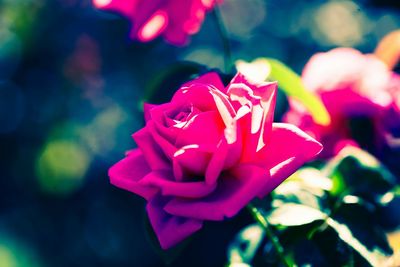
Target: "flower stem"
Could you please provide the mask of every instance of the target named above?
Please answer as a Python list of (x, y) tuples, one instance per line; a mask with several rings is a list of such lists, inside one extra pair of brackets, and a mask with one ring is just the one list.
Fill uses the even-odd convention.
[(265, 231), (266, 234), (268, 238), (271, 242), (274, 248), (277, 253), (280, 260), (283, 264), (283, 265), (287, 267), (291, 267), (292, 265), (293, 264), (289, 263), (284, 254), (284, 249), (282, 245), (280, 243), (278, 238), (274, 233), (272, 230), (268, 221), (262, 213), (257, 208), (250, 204), (247, 205), (247, 206), (249, 210), (253, 217)]
[(220, 10), (219, 10), (218, 6), (215, 6), (212, 12), (212, 15), (222, 42), (224, 53), (224, 65), (225, 71), (226, 73), (230, 73), (232, 65), (232, 55), (231, 50), (230, 43), (227, 30), (223, 21)]

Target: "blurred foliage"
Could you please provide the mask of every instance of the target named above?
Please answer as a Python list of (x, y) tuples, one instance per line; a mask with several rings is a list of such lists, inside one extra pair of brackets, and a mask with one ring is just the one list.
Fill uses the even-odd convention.
[[(389, 244), (386, 234), (389, 229), (386, 222), (382, 224), (383, 220), (395, 219), (388, 216), (382, 217), (381, 213), (395, 198), (388, 198), (386, 194), (396, 194), (398, 188), (390, 172), (375, 158), (366, 152), (354, 147), (345, 147), (338, 155), (319, 168), (307, 167), (300, 169), (275, 190), (269, 204), (254, 203), (255, 208), (259, 214), (263, 214), (263, 221), (260, 225), (268, 224), (284, 249), (283, 253), (299, 266), (310, 264), (314, 266), (389, 266), (393, 249)], [(255, 266), (263, 266), (268, 264), (279, 266), (283, 263), (278, 258), (270, 240), (266, 239), (262, 242), (252, 236), (239, 234), (233, 242), (228, 252), (230, 262), (242, 262)], [(242, 231), (249, 231), (256, 226), (252, 225)], [(250, 245), (257, 241), (257, 246), (251, 246), (252, 250), (248, 251)], [(259, 226), (260, 231), (266, 230)]]

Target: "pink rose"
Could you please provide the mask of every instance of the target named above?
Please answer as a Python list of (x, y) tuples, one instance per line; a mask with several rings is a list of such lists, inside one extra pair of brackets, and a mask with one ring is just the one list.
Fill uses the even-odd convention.
[(282, 123), (272, 123), (276, 97), (276, 82), (255, 84), (238, 73), (226, 88), (216, 73), (208, 73), (181, 86), (170, 102), (160, 105), (145, 105), (145, 116), (146, 126), (132, 135), (138, 147), (110, 169), (109, 174), (113, 185), (142, 196), (148, 201), (147, 210), (151, 224), (163, 248), (167, 249), (201, 228), (204, 220), (222, 220), (226, 217), (232, 217), (255, 197), (263, 197), (275, 188), (304, 163), (319, 153), (323, 146), (293, 125)]
[[(394, 106), (393, 87), (400, 88), (400, 80), (396, 80), (395, 74), (388, 69), (385, 64), (372, 54), (365, 55), (354, 49), (348, 48), (337, 48), (325, 53), (318, 53), (311, 58), (303, 70), (302, 81), (308, 89), (320, 96), (330, 114), (332, 123), (327, 126), (322, 126), (315, 123), (310, 115), (300, 103), (290, 99), (290, 109), (285, 116), (285, 121), (296, 125), (321, 142), (324, 146), (323, 156), (332, 156), (344, 145), (349, 142), (355, 145), (360, 145), (368, 149), (374, 149), (383, 145), (386, 125), (385, 121), (389, 110), (393, 110)], [(370, 132), (373, 136), (373, 140), (363, 140), (352, 141), (354, 137), (351, 131), (350, 123), (358, 118), (368, 119), (371, 124)]]
[(222, 1), (218, 0), (151, 0), (93, 0), (94, 5), (100, 9), (117, 12), (129, 19), (133, 25), (130, 34), (130, 38), (145, 42), (150, 41), (162, 34), (170, 44), (182, 45), (187, 42), (188, 36), (198, 32), (203, 21), (206, 12), (213, 8), (216, 3)]

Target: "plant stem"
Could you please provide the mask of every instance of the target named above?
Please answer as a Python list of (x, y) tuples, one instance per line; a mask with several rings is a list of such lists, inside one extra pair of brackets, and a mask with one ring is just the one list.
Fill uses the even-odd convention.
[(287, 267), (291, 267), (292, 265), (287, 260), (284, 254), (284, 249), (282, 245), (280, 243), (278, 238), (273, 232), (271, 228), (267, 219), (263, 215), (257, 208), (250, 204), (247, 205), (247, 206), (254, 219), (258, 222), (260, 226), (262, 226), (269, 240), (271, 241), (274, 248), (277, 253), (280, 260), (283, 264), (283, 265)]
[(218, 6), (215, 6), (212, 12), (212, 15), (215, 23), (222, 42), (224, 53), (224, 62), (225, 72), (229, 74), (232, 66), (232, 55), (230, 46), (230, 42), (228, 37), (228, 33), (225, 26), (224, 22), (219, 9)]

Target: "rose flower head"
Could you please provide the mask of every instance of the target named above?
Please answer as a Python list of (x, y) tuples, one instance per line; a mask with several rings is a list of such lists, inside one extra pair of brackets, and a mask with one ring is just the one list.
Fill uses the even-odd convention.
[(273, 82), (255, 83), (251, 82), (239, 72), (226, 88), (216, 73), (210, 72), (181, 86), (168, 103), (157, 105), (144, 104), (145, 127), (132, 135), (138, 146), (108, 171), (113, 185), (140, 195), (147, 200), (147, 212), (152, 226), (160, 242), (162, 248), (166, 249), (176, 244), (202, 227), (203, 221), (208, 220), (219, 221), (235, 215), (256, 196), (263, 197), (274, 189), (303, 164), (321, 151), (322, 145), (295, 126), (284, 123), (273, 123), (273, 116), (276, 98), (277, 83)]
[(394, 91), (400, 91), (400, 80), (382, 61), (372, 54), (364, 54), (352, 48), (337, 48), (327, 52), (315, 54), (305, 66), (302, 75), (302, 80), (307, 89), (320, 96), (331, 117), (331, 124), (326, 126), (320, 125), (314, 122), (311, 116), (302, 105), (290, 98), (290, 109), (285, 116), (285, 121), (296, 125), (321, 142), (324, 146), (323, 156), (329, 157), (334, 155), (340, 148), (349, 143), (353, 145), (360, 146), (372, 152), (382, 146), (385, 142), (385, 134), (389, 124), (393, 124), (392, 120), (399, 121), (399, 113), (395, 111)]
[(182, 45), (186, 43), (189, 36), (198, 32), (204, 19), (206, 12), (212, 9), (218, 0), (127, 0), (93, 0), (94, 6), (102, 10), (112, 11), (120, 14), (130, 20), (132, 26), (130, 34), (130, 38), (143, 42), (147, 42), (152, 40), (161, 35), (170, 43), (176, 45)]

